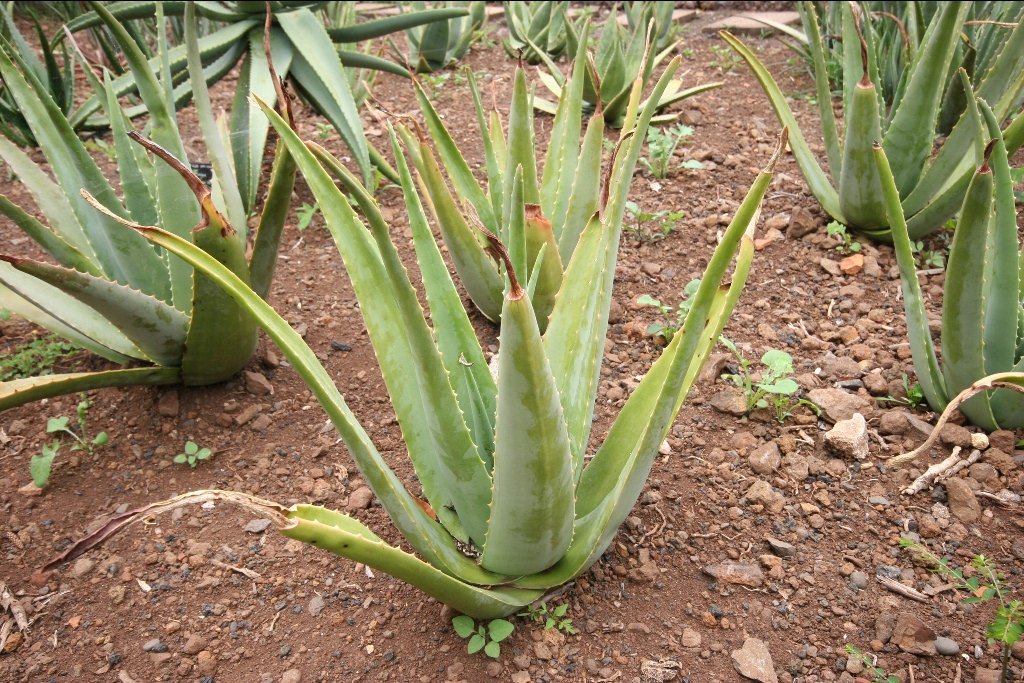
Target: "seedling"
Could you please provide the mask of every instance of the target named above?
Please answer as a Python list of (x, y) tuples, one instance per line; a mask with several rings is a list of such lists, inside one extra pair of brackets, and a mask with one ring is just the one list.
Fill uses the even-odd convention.
[(317, 135), (320, 140), (327, 140), (331, 135), (335, 129), (332, 124), (324, 122), (317, 122)]
[(846, 644), (845, 649), (849, 656), (860, 660), (863, 664), (866, 671), (871, 673), (873, 683), (899, 683), (900, 679), (895, 675), (887, 675), (885, 669), (877, 666), (877, 657), (865, 653), (855, 646), (851, 644)]
[(70, 451), (85, 450), (92, 455), (96, 449), (108, 443), (109, 437), (105, 431), (98, 433), (95, 437), (89, 438), (87, 430), (87, 419), (90, 402), (83, 394), (76, 408), (77, 430), (70, 428), (70, 417), (64, 416), (48, 419), (46, 433), (57, 435), (57, 440), (43, 446), (40, 453), (31, 457), (29, 469), (32, 480), (41, 489), (47, 484), (51, 473), (53, 461), (63, 445), (63, 437), (70, 437), (73, 441)]
[(115, 161), (117, 157), (117, 152), (115, 146), (99, 137), (97, 137), (85, 142), (86, 149), (102, 153), (109, 161)]
[(937, 556), (921, 544), (905, 537), (900, 539), (900, 545), (931, 566), (933, 571), (968, 595), (963, 600), (967, 605), (997, 599), (999, 603), (994, 618), (988, 626), (987, 635), (990, 640), (1002, 645), (1000, 683), (1008, 683), (1010, 679), (1009, 661), (1012, 646), (1024, 636), (1024, 603), (1008, 596), (1004, 577), (997, 569), (993, 560), (982, 555), (977, 555), (972, 558), (968, 569), (954, 568), (947, 559)]
[(179, 464), (183, 464), (187, 463), (193, 469), (202, 461), (211, 458), (213, 454), (211, 450), (205, 447), (201, 448), (193, 441), (188, 440), (184, 447), (184, 451), (176, 455), (173, 461)]
[[(681, 142), (693, 134), (693, 128), (678, 123), (675, 127), (662, 129), (650, 127), (647, 137), (648, 157), (644, 157), (639, 160), (652, 176), (659, 179), (665, 179), (669, 174), (674, 153)], [(695, 162), (701, 167), (700, 162)]]
[(674, 231), (676, 223), (684, 217), (686, 213), (679, 211), (660, 211), (653, 213), (645, 211), (638, 206), (635, 202), (627, 201), (624, 206), (626, 211), (635, 222), (626, 224), (624, 228), (637, 239), (643, 241), (656, 241), (665, 238)]
[(683, 296), (673, 314), (673, 308), (646, 294), (640, 296), (637, 300), (638, 305), (654, 307), (659, 310), (666, 322), (655, 322), (648, 326), (646, 333), (651, 336), (661, 338), (666, 345), (671, 341), (674, 335), (682, 325), (692, 305), (692, 299), (700, 285), (700, 279), (693, 279), (684, 287)]
[(47, 335), (19, 347), (0, 361), (0, 381), (4, 381), (41, 375), (49, 374), (56, 362), (66, 356), (80, 350), (77, 346), (54, 335)]
[(105, 431), (101, 431), (94, 437), (90, 439), (87, 432), (87, 424), (88, 410), (91, 404), (83, 394), (76, 408), (77, 426), (77, 431), (69, 427), (70, 419), (67, 415), (48, 419), (46, 429), (47, 433), (71, 437), (74, 441), (71, 446), (70, 451), (85, 450), (92, 455), (96, 448), (105, 445), (110, 439)]
[(774, 348), (767, 351), (761, 356), (760, 362), (766, 369), (756, 381), (751, 370), (753, 363), (747, 359), (733, 342), (721, 336), (720, 341), (737, 359), (740, 365), (739, 373), (726, 376), (743, 391), (747, 414), (756, 409), (770, 409), (780, 424), (792, 415), (792, 409), (798, 406), (807, 406), (817, 414), (818, 408), (812, 403), (796, 396), (800, 389), (798, 384), (790, 377), (794, 371), (792, 355)]
[(926, 399), (919, 383), (910, 384), (909, 379), (906, 373), (901, 373), (901, 379), (904, 391), (905, 397), (899, 398), (888, 396), (879, 398), (878, 401), (905, 405), (915, 409), (926, 403)]
[(827, 235), (840, 238), (840, 243), (835, 250), (845, 253), (857, 253), (861, 251), (862, 244), (854, 239), (848, 232), (846, 226), (836, 221), (831, 221), (826, 227)]
[(496, 659), (500, 656), (500, 642), (506, 639), (514, 631), (514, 624), (504, 619), (495, 619), (485, 623), (481, 621), (478, 625), (471, 617), (460, 615), (452, 618), (452, 624), (457, 634), (464, 639), (468, 639), (467, 652), (473, 655), (482, 649), (487, 656)]
[(565, 617), (568, 607), (568, 603), (557, 606), (554, 610), (550, 610), (545, 602), (542, 601), (539, 605), (530, 606), (527, 610), (516, 615), (525, 617), (535, 622), (544, 623), (544, 630), (555, 629), (574, 636), (577, 632), (573, 625), (573, 620)]
[(303, 231), (310, 225), (312, 220), (319, 210), (318, 204), (315, 203), (311, 205), (307, 203), (303, 203), (302, 207), (297, 211), (297, 227), (299, 231)]
[(725, 45), (711, 45), (710, 48), (715, 57), (710, 63), (711, 66), (724, 73), (732, 71), (743, 63), (743, 58), (734, 51)]

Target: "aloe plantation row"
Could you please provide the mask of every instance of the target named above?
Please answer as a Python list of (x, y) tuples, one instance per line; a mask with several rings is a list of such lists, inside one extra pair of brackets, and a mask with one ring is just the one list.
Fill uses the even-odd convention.
[[(397, 14), (364, 21), (350, 2), (123, 2), (55, 3), (56, 16), (37, 18), (6, 7), (0, 53), (0, 156), (35, 202), (32, 207), (0, 195), (0, 214), (34, 243), (36, 257), (0, 253), (0, 307), (104, 359), (101, 371), (28, 375), (0, 382), (0, 411), (75, 393), (138, 385), (206, 386), (231, 381), (253, 363), (262, 330), (321, 407), (402, 541), (390, 543), (353, 514), (311, 504), (287, 505), (239, 491), (205, 488), (118, 513), (68, 545), (43, 568), (53, 572), (134, 523), (183, 506), (225, 501), (269, 520), (280, 533), (395, 577), (472, 619), (496, 620), (533, 609), (600, 561), (630, 516), (691, 388), (720, 341), (753, 266), (760, 212), (780, 160), (790, 153), (822, 210), (850, 231), (895, 247), (915, 378), (933, 411), (961, 410), (969, 422), (985, 430), (1024, 428), (1024, 253), (1019, 244), (1012, 160), (1024, 142), (1024, 3), (912, 3), (879, 11), (869, 3), (799, 3), (803, 29), (788, 28), (790, 46), (813, 79), (824, 146), (802, 131), (781, 88), (756, 51), (728, 32), (720, 36), (760, 83), (778, 119), (778, 132), (741, 202), (719, 229), (664, 347), (607, 425), (595, 429), (613, 296), (637, 168), (655, 126), (677, 120), (680, 102), (729, 85), (687, 82), (673, 2), (627, 3), (600, 22), (562, 2), (504, 3), (512, 98), (501, 106), (473, 72), (454, 69), (494, 21), (483, 2), (406, 3)], [(273, 296), (282, 245), (307, 187), (333, 241), (379, 367), (414, 477), (403, 476), (345, 400), (348, 382), (332, 376)], [(936, 347), (911, 245), (951, 221), (955, 222), (944, 281), (940, 352)], [(436, 82), (464, 72), (477, 127), (468, 146), (438, 107)], [(416, 112), (390, 113), (372, 94), (378, 72), (405, 79)], [(347, 148), (342, 158), (296, 132), (295, 110), (318, 114)], [(745, 385), (761, 392), (748, 412), (798, 388), (793, 380), (752, 379), (741, 355)], [(455, 624), (494, 658), (510, 630)], [(406, 231), (377, 202), (388, 187), (400, 193)], [(177, 461), (201, 468), (212, 453), (191, 441)], [(98, 161), (84, 135), (111, 139), (111, 163)], [(180, 108), (194, 110), (200, 135), (187, 139), (179, 126)], [(211, 91), (234, 87), (228, 112), (215, 107)]]

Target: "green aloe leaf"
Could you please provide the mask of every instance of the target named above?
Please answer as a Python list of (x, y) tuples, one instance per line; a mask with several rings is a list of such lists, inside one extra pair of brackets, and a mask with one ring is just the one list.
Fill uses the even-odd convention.
[(125, 386), (176, 384), (180, 382), (180, 374), (178, 368), (168, 367), (148, 368), (129, 368), (98, 372), (46, 375), (4, 382), (0, 382), (0, 411), (43, 399), (101, 388)]
[(887, 225), (885, 210), (877, 167), (872, 150), (873, 143), (881, 139), (880, 118), (878, 107), (878, 97), (873, 83), (865, 77), (855, 84), (846, 111), (846, 133), (839, 178), (839, 204), (842, 215), (855, 225), (868, 229)]

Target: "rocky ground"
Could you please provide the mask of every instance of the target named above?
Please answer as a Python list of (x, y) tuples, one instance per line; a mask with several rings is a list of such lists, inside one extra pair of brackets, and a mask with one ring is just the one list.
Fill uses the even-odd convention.
[[(772, 347), (792, 354), (801, 396), (821, 408), (821, 417), (799, 404), (781, 424), (766, 410), (743, 417), (742, 396), (724, 375), (739, 371), (736, 357), (719, 348), (680, 414), (636, 508), (605, 556), (586, 575), (549, 599), (550, 608), (564, 603), (577, 633), (572, 635), (520, 616), (498, 659), (467, 655), (444, 607), (388, 577), (274, 534), (267, 521), (213, 506), (177, 511), (131, 530), (49, 576), (36, 571), (98, 518), (197, 488), (234, 488), (289, 504), (309, 501), (348, 511), (393, 543), (399, 539), (315, 401), (267, 341), (239, 379), (212, 388), (107, 390), (90, 395), (89, 430), (107, 430), (111, 443), (92, 454), (63, 452), (43, 495), (23, 496), (30, 456), (46, 442), (45, 418), (73, 414), (78, 399), (70, 396), (9, 411), (0, 418), (0, 575), (11, 632), (0, 656), (0, 679), (15, 681), (536, 681), (873, 681), (877, 666), (901, 681), (998, 681), (1001, 649), (985, 637), (996, 603), (967, 604), (953, 581), (899, 542), (908, 537), (972, 576), (971, 558), (985, 554), (1004, 576), (1006, 597), (1021, 597), (1024, 560), (1020, 435), (947, 425), (930, 453), (904, 469), (887, 467), (888, 458), (917, 446), (933, 428), (934, 414), (907, 404), (904, 376), (914, 382), (892, 249), (867, 243), (853, 255), (832, 235), (791, 158), (786, 157), (765, 200), (753, 272), (726, 334), (760, 373), (759, 357)], [(665, 181), (638, 172), (632, 197), (646, 213), (682, 213), (668, 227), (631, 224), (622, 245), (594, 439), (598, 441), (661, 348), (648, 326), (667, 322), (656, 309), (637, 303), (644, 294), (675, 305), (685, 284), (701, 273), (717, 236), (775, 144), (778, 126), (755, 80), (701, 26), (722, 15), (706, 14), (686, 28), (683, 45), (687, 85), (722, 79), (726, 84), (676, 108), (695, 135), (676, 155), (703, 163), (703, 170), (677, 170)], [(347, 279), (319, 216), (304, 232), (290, 225), (271, 301), (305, 335), (400, 478), (411, 480), (404, 448)], [(752, 37), (811, 132), (815, 130), (810, 80), (790, 53), (770, 38)], [(433, 84), (434, 99), (471, 155), (480, 153), (465, 83), (453, 74)], [(467, 62), (504, 107), (513, 69), (499, 46), (475, 48)], [(956, 446), (978, 459), (952, 477), (912, 495), (902, 493), (929, 465), (948, 457)], [(374, 93), (396, 115), (416, 111), (408, 84), (381, 76)], [(397, 236), (407, 229), (399, 192), (384, 188), (378, 198)], [(39, 334), (24, 322), (9, 321), (0, 340), (6, 354)], [(189, 438), (215, 453), (194, 469), (171, 462)], [(933, 317), (940, 311), (943, 272), (933, 269), (921, 278)], [(100, 366), (81, 354), (61, 360), (60, 368)], [(304, 135), (318, 137), (317, 119), (307, 112), (300, 119)], [(493, 352), (496, 330), (479, 318), (476, 327)], [(1020, 678), (1024, 651), (1015, 648), (1010, 681)], [(937, 235), (925, 246), (940, 252), (945, 241)], [(369, 122), (370, 135), (382, 143), (383, 131)], [(296, 204), (313, 201), (302, 186)], [(32, 248), (15, 237), (12, 250)], [(19, 611), (31, 625), (17, 627)]]

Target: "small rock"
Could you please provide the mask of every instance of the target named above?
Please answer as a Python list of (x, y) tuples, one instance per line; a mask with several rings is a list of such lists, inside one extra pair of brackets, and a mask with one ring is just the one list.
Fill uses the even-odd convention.
[(939, 437), (942, 443), (952, 446), (959, 446), (962, 448), (970, 448), (972, 441), (972, 435), (967, 429), (960, 425), (950, 423), (946, 423), (941, 430)]
[(272, 384), (262, 373), (250, 371), (243, 372), (243, 378), (246, 391), (256, 396), (261, 396), (272, 395), (274, 391)]
[(1001, 675), (1001, 671), (998, 669), (979, 668), (975, 668), (975, 675), (974, 679), (975, 683), (998, 683), (1002, 680)]
[(368, 486), (360, 486), (350, 494), (348, 502), (348, 508), (352, 510), (360, 510), (369, 508), (373, 498), (373, 492)]
[(795, 557), (796, 553), (796, 548), (791, 544), (770, 536), (765, 539), (774, 554), (780, 557), (787, 558)]
[(842, 259), (839, 264), (840, 271), (848, 275), (854, 275), (860, 272), (864, 266), (864, 255), (860, 253), (856, 253)]
[(29, 483), (19, 488), (18, 493), (22, 495), (32, 497), (41, 495), (44, 489), (38, 486), (33, 482), (29, 482)]
[(987, 434), (979, 432), (971, 434), (971, 448), (974, 449), (983, 451), (990, 447), (990, 440)]
[(186, 655), (193, 656), (206, 649), (208, 642), (204, 637), (194, 634), (190, 634), (187, 639), (185, 645), (182, 647), (181, 652)]
[(529, 671), (522, 671), (522, 670), (513, 673), (510, 678), (511, 683), (531, 683), (532, 679)]
[(831, 275), (838, 276), (842, 274), (840, 263), (830, 259), (822, 258), (818, 261), (821, 268)]
[(891, 639), (895, 630), (896, 618), (892, 612), (884, 611), (876, 615), (875, 624), (875, 639), (883, 643), (888, 643)]
[(900, 410), (890, 410), (882, 413), (879, 419), (879, 432), (884, 435), (905, 435), (910, 428), (910, 424), (904, 411)]
[(267, 414), (259, 414), (250, 424), (251, 429), (258, 432), (264, 432), (272, 425), (272, 419)]
[(770, 652), (764, 642), (755, 638), (747, 638), (741, 648), (731, 652), (731, 659), (736, 670), (745, 677), (763, 683), (779, 683), (774, 667)]
[(778, 469), (781, 463), (781, 457), (778, 445), (773, 441), (771, 441), (755, 449), (750, 453), (749, 460), (750, 465), (755, 473), (763, 475), (768, 475)]
[(301, 683), (302, 673), (300, 669), (289, 669), (282, 674), (281, 683)]
[(95, 564), (91, 559), (82, 557), (78, 559), (74, 564), (72, 568), (72, 575), (77, 578), (80, 578), (90, 572), (94, 568)]
[(859, 590), (863, 590), (867, 588), (868, 584), (868, 576), (863, 571), (855, 570), (850, 575), (850, 582), (853, 587)]
[(715, 393), (710, 399), (709, 402), (712, 407), (720, 412), (736, 416), (741, 416), (745, 415), (747, 411), (745, 398), (742, 392), (735, 388), (730, 388)]
[(143, 644), (143, 652), (154, 652), (161, 653), (167, 651), (167, 645), (161, 642), (159, 638), (154, 638)]
[(761, 568), (753, 564), (728, 562), (708, 565), (703, 568), (704, 572), (721, 582), (755, 588), (762, 586), (764, 579)]
[(319, 595), (315, 595), (311, 599), (308, 606), (308, 610), (311, 615), (315, 617), (319, 616), (325, 607), (326, 605), (323, 597)]
[(905, 652), (918, 655), (933, 656), (937, 653), (935, 640), (936, 633), (919, 618), (912, 614), (905, 612), (898, 614), (892, 637), (892, 642)]
[(179, 394), (177, 389), (168, 389), (161, 393), (158, 399), (157, 406), (157, 411), (161, 416), (168, 417), (176, 417), (180, 409)]
[(766, 481), (758, 479), (749, 487), (744, 495), (743, 499), (750, 503), (762, 505), (771, 512), (776, 513), (781, 512), (785, 505), (785, 498), (781, 493), (777, 491)]
[(967, 523), (977, 522), (981, 515), (981, 507), (970, 485), (962, 479), (954, 477), (944, 481), (947, 494), (947, 504), (951, 513), (960, 520)]
[(809, 211), (801, 206), (797, 206), (792, 211), (786, 231), (787, 235), (790, 239), (798, 239), (816, 230), (817, 224), (814, 218)]
[(702, 637), (700, 633), (688, 627), (685, 627), (679, 640), (681, 646), (692, 649), (701, 647)]
[(208, 650), (202, 650), (197, 654), (196, 661), (197, 667), (201, 675), (212, 676), (215, 674), (218, 664), (216, 656)]
[(243, 531), (250, 533), (256, 534), (264, 532), (272, 523), (270, 519), (257, 519), (249, 521), (243, 528)]
[(989, 442), (992, 447), (1007, 453), (1011, 453), (1015, 448), (1016, 438), (1013, 431), (1007, 430), (997, 430), (989, 435)]
[(870, 414), (872, 410), (870, 402), (858, 396), (839, 389), (829, 388), (820, 388), (808, 391), (808, 399), (820, 408), (832, 422), (850, 419), (856, 412), (865, 415)]
[(938, 654), (945, 656), (955, 656), (959, 654), (960, 650), (959, 644), (954, 640), (947, 637), (936, 637), (935, 644), (935, 648)]
[(659, 274), (662, 270), (662, 266), (658, 263), (654, 262), (645, 262), (641, 264), (641, 270), (646, 274), (651, 276), (655, 276)]
[(854, 413), (850, 419), (841, 420), (837, 422), (832, 429), (825, 433), (824, 440), (826, 445), (839, 456), (861, 460), (867, 457), (869, 453), (868, 433), (865, 418), (859, 413)]

